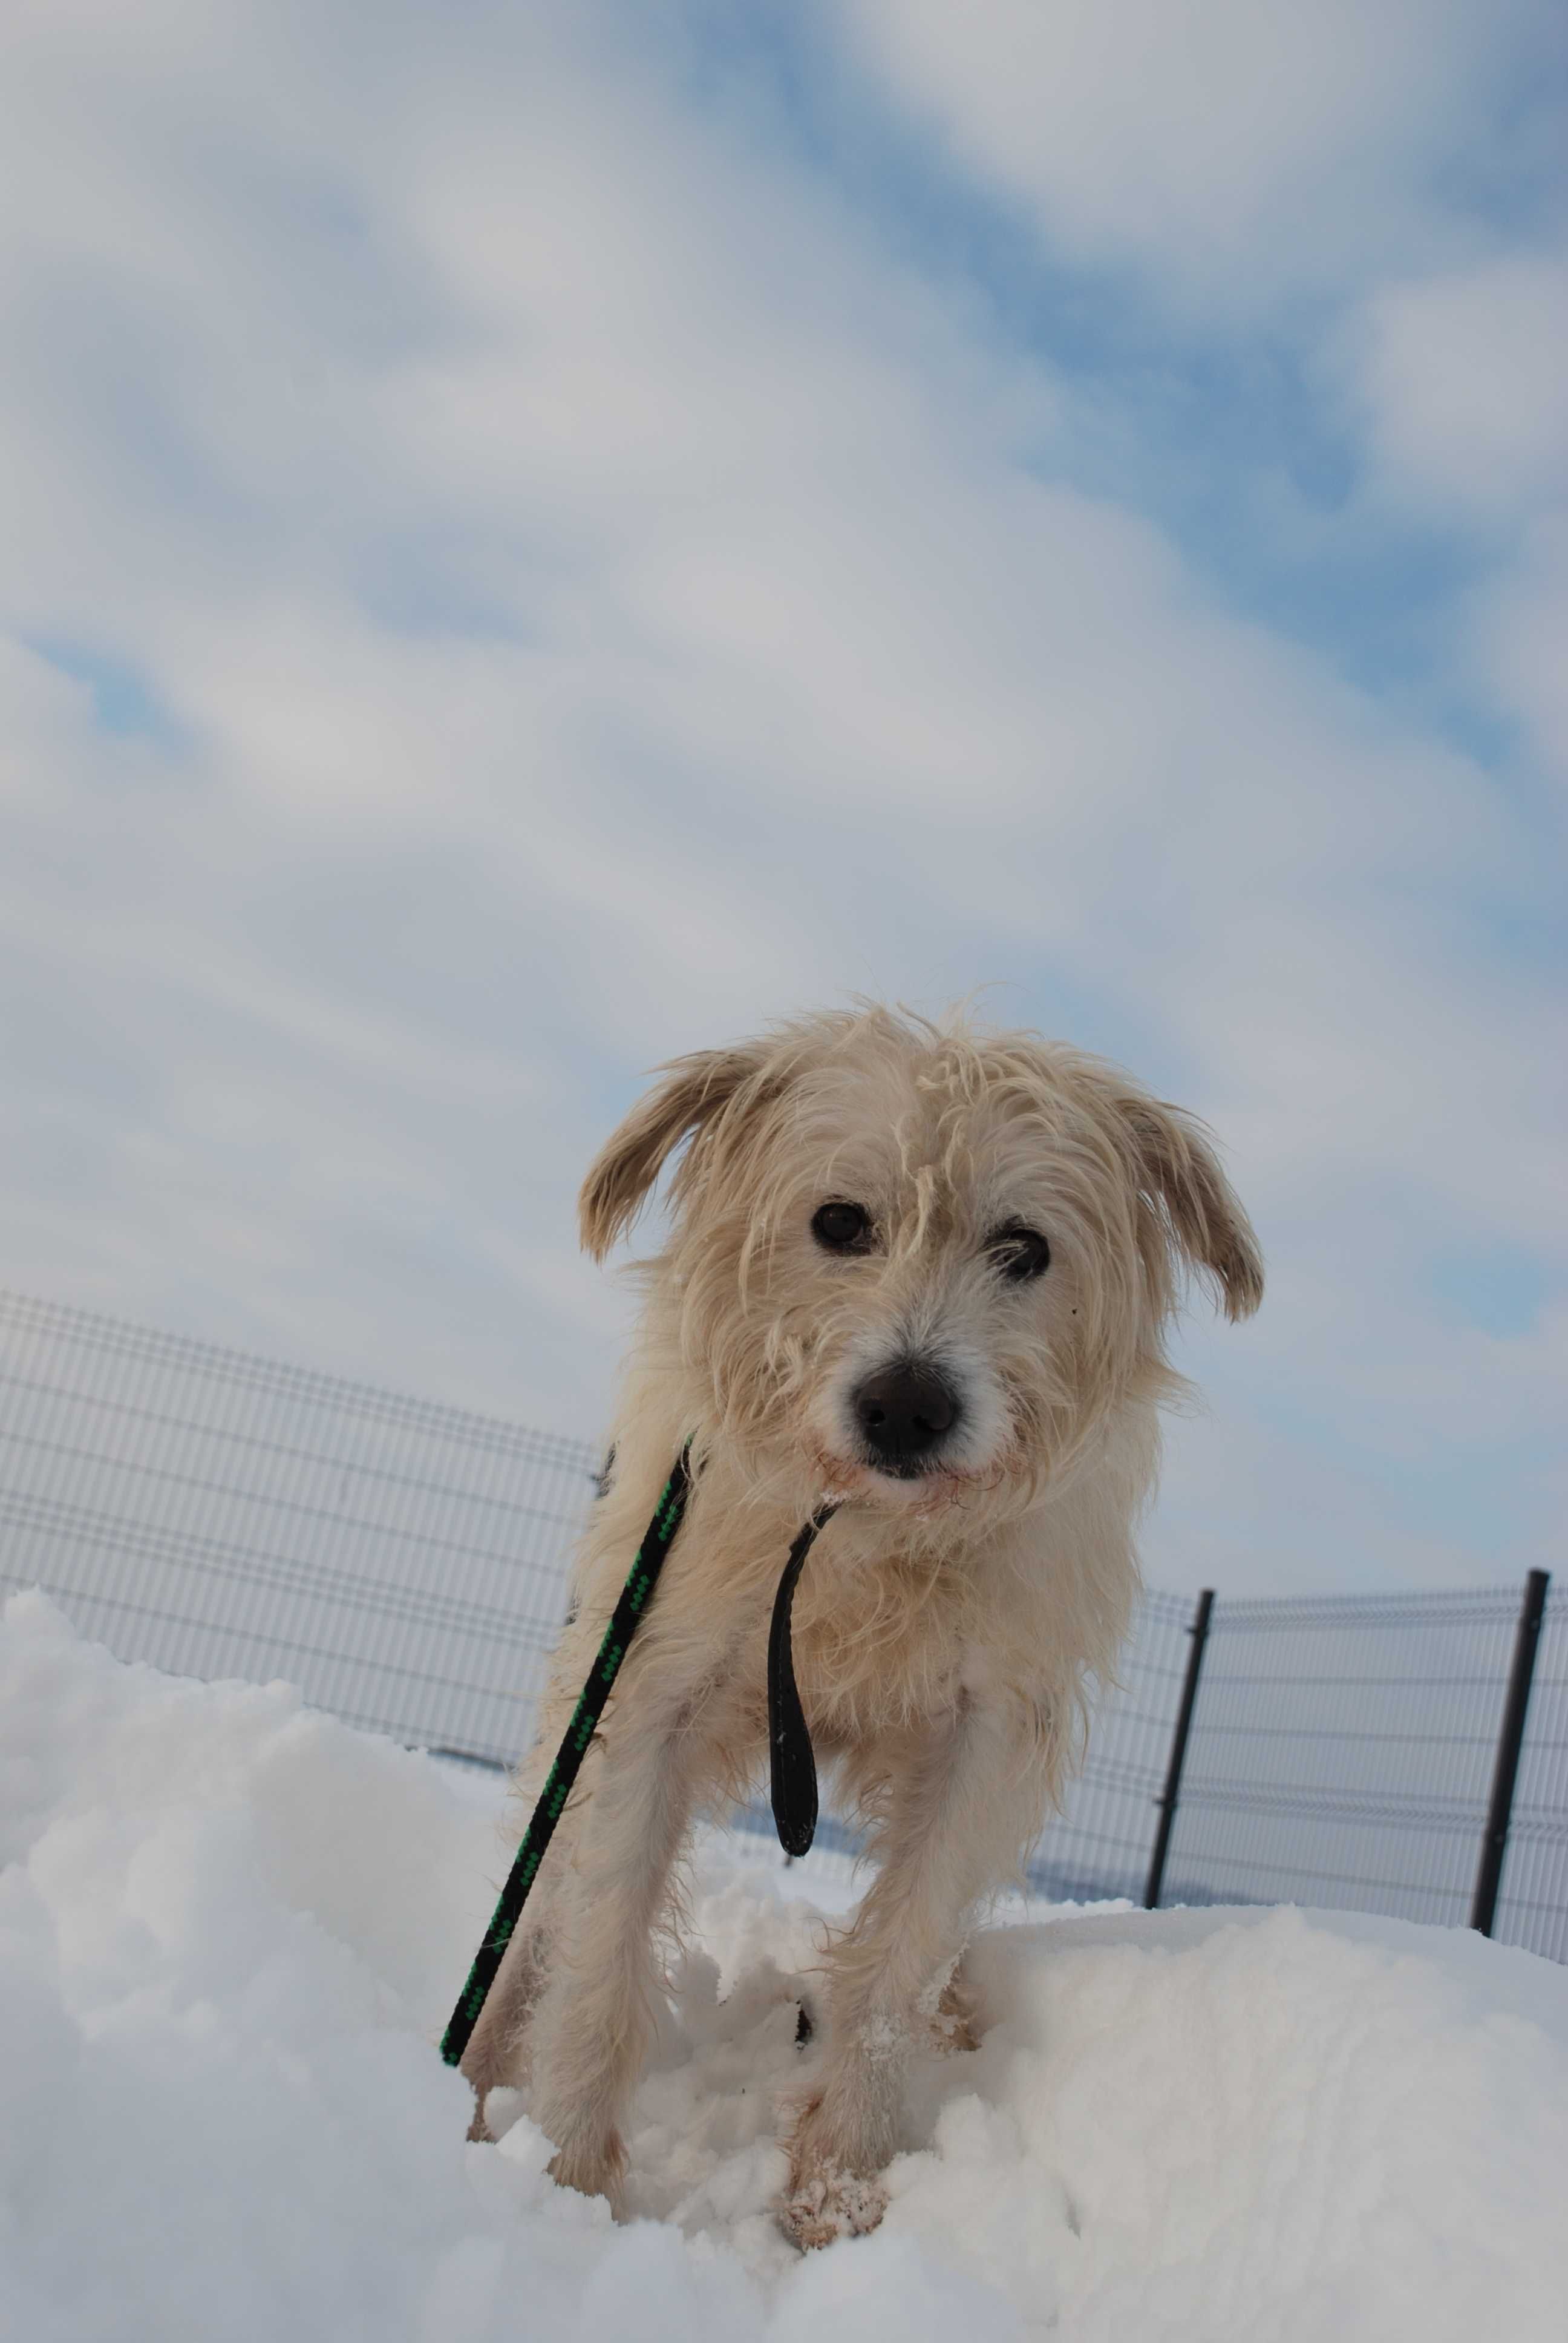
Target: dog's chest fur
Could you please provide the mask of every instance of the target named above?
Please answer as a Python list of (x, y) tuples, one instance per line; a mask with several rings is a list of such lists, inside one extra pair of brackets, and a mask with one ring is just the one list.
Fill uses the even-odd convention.
[[(824, 1532), (808, 1561), (794, 1602), (792, 1646), (797, 1684), (809, 1728), (823, 1755), (921, 1726), (953, 1711), (968, 1675), (988, 1664), (984, 1650), (990, 1638), (990, 1574), (962, 1555), (913, 1553), (894, 1543), (871, 1546), (856, 1534), (856, 1524), (842, 1515)], [(749, 1730), (760, 1740), (766, 1735), (766, 1662), (768, 1624), (777, 1569), (757, 1588), (761, 1598), (735, 1670), (736, 1687)], [(1016, 1633), (1018, 1593), (1015, 1585), (1010, 1607)]]
[(951, 1566), (895, 1555), (850, 1570), (837, 1569), (826, 1552), (815, 1584), (796, 1595), (794, 1644), (797, 1678), (808, 1719), (827, 1739), (856, 1741), (950, 1709), (957, 1696), (974, 1607), (970, 1593)]

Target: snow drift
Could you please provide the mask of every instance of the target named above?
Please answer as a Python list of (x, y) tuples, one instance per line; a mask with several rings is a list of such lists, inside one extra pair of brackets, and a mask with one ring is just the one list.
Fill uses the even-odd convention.
[(767, 2207), (782, 2177), (771, 2102), (809, 2070), (794, 2032), (821, 1921), (785, 1887), (812, 1889), (810, 1864), (785, 1877), (758, 1855), (715, 1847), (699, 1869), (691, 1939), (631, 2132), (637, 2220), (625, 2227), (546, 2180), (547, 2144), (521, 2117), (496, 2147), (467, 2146), (467, 2091), (433, 2048), (505, 1864), (492, 1789), (304, 1710), (288, 1688), (192, 1684), (116, 1664), (35, 1594), (12, 1601), (0, 1632), (0, 2329), (36, 2343), (441, 2343), (523, 2338), (829, 2343), (1058, 2338), (1195, 2343), (1431, 2343), (1483, 2336), (1560, 2343), (1568, 2281), (1568, 1974), (1468, 1936), (1300, 1911), (1027, 1916), (978, 1937), (970, 1956), (987, 2030), (981, 2047), (916, 2072), (884, 2229), (800, 2260), (777, 2237)]

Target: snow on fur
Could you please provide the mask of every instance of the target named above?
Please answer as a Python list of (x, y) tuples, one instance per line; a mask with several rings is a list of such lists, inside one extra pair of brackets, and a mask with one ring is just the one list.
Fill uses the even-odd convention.
[(810, 2073), (794, 2029), (822, 1922), (790, 1889), (813, 1884), (721, 1845), (706, 1854), (694, 1887), (691, 1936), (631, 2128), (635, 2220), (625, 2227), (545, 2178), (548, 2145), (520, 2115), (497, 2147), (467, 2145), (467, 2090), (433, 2047), (504, 1866), (492, 1789), (303, 1709), (287, 1688), (192, 1684), (113, 1662), (35, 1594), (9, 1604), (0, 1635), (0, 2326), (36, 2343), (481, 2343), (514, 2338), (797, 2343), (998, 2343), (1046, 2333), (1078, 2343), (1436, 2343), (1493, 2336), (1558, 2343), (1568, 2278), (1568, 1975), (1466, 1935), (1318, 1913), (1103, 1913), (991, 1928), (970, 1947), (986, 2032), (980, 2047), (917, 2069), (883, 2230), (801, 2259), (776, 2234), (768, 2209), (785, 2171), (773, 2138), (775, 2098)]

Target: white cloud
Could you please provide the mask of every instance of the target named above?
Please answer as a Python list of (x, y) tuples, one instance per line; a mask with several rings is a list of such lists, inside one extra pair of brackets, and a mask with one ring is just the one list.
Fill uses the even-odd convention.
[(1547, 16), (1529, 0), (1508, 0), (1483, 12), (1455, 0), (1211, 0), (1174, 6), (1166, 0), (975, 0), (961, 9), (940, 0), (856, 0), (850, 14), (868, 60), (921, 123), (945, 136), (956, 159), (1027, 207), (1056, 250), (1084, 262), (1120, 261), (1150, 272), (1161, 293), (1230, 307), (1342, 286), (1418, 254), (1438, 252), (1454, 229), (1431, 188), (1439, 163), (1506, 88), (1522, 45), (1552, 38)]
[(1346, 336), (1340, 360), (1364, 427), (1369, 467), (1367, 496), (1406, 507), (1435, 526), (1476, 533), (1498, 550), (1472, 597), (1463, 638), (1475, 677), (1520, 725), (1541, 767), (1568, 781), (1568, 709), (1563, 680), (1568, 623), (1568, 260), (1541, 252), (1507, 253), (1462, 270), (1386, 286), (1369, 297)]
[(1422, 506), (1483, 518), (1511, 519), (1568, 490), (1568, 265), (1552, 258), (1510, 255), (1463, 271), (1381, 288), (1366, 304), (1362, 390), (1369, 408), (1372, 454), (1385, 481)]

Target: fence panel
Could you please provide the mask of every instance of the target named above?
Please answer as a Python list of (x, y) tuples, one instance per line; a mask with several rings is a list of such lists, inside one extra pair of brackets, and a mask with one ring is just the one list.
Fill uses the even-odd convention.
[(598, 1458), (587, 1444), (65, 1308), (0, 1293), (0, 1588), (42, 1583), (77, 1624), (124, 1656), (202, 1677), (287, 1675), (315, 1704), (414, 1744), (453, 1746), (488, 1761), (510, 1762), (526, 1741), (534, 1698), (563, 1613), (566, 1554), (592, 1493)]
[(1493, 1935), (1498, 1941), (1520, 1945), (1560, 1962), (1568, 1962), (1568, 1591), (1555, 1581), (1548, 1593), (1528, 1712)]
[(1194, 1608), (1191, 1599), (1152, 1591), (1145, 1594), (1120, 1663), (1117, 1684), (1101, 1689), (1094, 1706), (1085, 1764), (1067, 1790), (1061, 1814), (1049, 1822), (1029, 1870), (1032, 1891), (1051, 1900), (1083, 1901), (1113, 1896), (1142, 1900), (1172, 1735), (1179, 1710)]
[(1495, 1751), (1521, 1597), (1516, 1585), (1447, 1594), (1216, 1602), (1171, 1850), (1165, 1902), (1292, 1901), (1354, 1908), (1451, 1926), (1466, 1925), (1483, 1838)]

